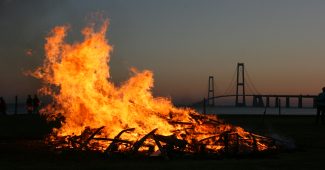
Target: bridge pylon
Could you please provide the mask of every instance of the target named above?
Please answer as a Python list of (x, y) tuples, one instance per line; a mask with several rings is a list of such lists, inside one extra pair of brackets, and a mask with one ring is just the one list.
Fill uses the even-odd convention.
[(214, 96), (215, 98), (214, 93), (214, 78), (213, 76), (209, 76), (208, 87), (208, 97), (207, 101), (208, 99), (207, 104), (210, 106), (214, 106), (215, 102), (214, 101)]
[(236, 91), (236, 97), (235, 106), (240, 107), (245, 107), (246, 105), (245, 87), (245, 83), (244, 70), (244, 63), (237, 63), (237, 74)]

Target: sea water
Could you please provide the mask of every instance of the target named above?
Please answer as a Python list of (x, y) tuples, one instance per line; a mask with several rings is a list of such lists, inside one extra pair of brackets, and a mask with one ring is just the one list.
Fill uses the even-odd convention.
[[(311, 107), (309, 108), (299, 108), (295, 107), (289, 108), (280, 108), (270, 107), (266, 108), (256, 107), (239, 107), (221, 106), (218, 106), (214, 107), (206, 107), (206, 113), (210, 114), (227, 115), (264, 115), (262, 114), (269, 115), (280, 115), (278, 114), (285, 115), (316, 115), (316, 109)], [(201, 113), (203, 112), (203, 107), (195, 107), (194, 109)]]

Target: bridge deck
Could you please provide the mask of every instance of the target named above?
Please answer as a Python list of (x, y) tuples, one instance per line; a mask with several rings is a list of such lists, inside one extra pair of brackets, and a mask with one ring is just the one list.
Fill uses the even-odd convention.
[[(276, 97), (283, 98), (281, 97), (297, 98), (301, 97), (302, 98), (314, 98), (318, 96), (316, 95), (296, 95), (288, 94), (290, 95), (280, 94), (281, 95), (273, 94), (251, 94), (247, 95), (244, 96), (253, 96), (269, 97)], [(214, 96), (214, 98), (232, 97), (233, 97), (237, 96), (235, 94), (233, 95), (226, 95)], [(244, 95), (237, 95), (239, 96), (243, 96)]]

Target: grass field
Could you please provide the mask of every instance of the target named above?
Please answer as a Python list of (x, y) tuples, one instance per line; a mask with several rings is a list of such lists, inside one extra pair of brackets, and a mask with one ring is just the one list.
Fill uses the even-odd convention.
[(315, 124), (315, 117), (309, 116), (266, 116), (263, 120), (263, 116), (251, 115), (221, 115), (220, 117), (227, 122), (244, 127), (245, 129), (259, 134), (273, 137), (287, 142), (292, 149), (264, 157), (226, 158), (216, 160), (214, 159), (195, 159), (195, 158), (171, 160), (154, 160), (150, 159), (142, 160), (120, 160), (111, 160), (98, 155), (81, 155), (75, 156), (59, 154), (55, 154), (49, 151), (46, 145), (42, 144), (42, 139), (50, 130), (52, 125), (48, 125), (42, 118), (36, 115), (15, 115), (11, 116), (0, 116), (0, 169), (26, 168), (35, 169), (47, 169), (51, 168), (58, 169), (81, 169), (85, 168), (93, 169), (97, 168), (114, 169), (213, 169), (325, 169), (325, 126)]

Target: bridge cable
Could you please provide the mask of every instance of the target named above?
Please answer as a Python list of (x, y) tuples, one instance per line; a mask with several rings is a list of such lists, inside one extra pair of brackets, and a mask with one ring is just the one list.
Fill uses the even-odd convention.
[(256, 91), (251, 84), (252, 84), (250, 80), (247, 78), (246, 88), (247, 88), (249, 94), (258, 94), (258, 92), (256, 92)]
[(235, 69), (234, 73), (233, 74), (232, 78), (229, 84), (228, 85), (228, 86), (222, 95), (226, 95), (227, 94), (231, 91), (232, 91), (233, 88), (234, 90), (235, 83), (235, 79), (237, 70)]
[[(248, 87), (251, 87), (252, 92), (255, 94), (260, 94), (260, 93), (252, 82), (252, 80), (248, 79), (248, 84), (247, 82)], [(247, 77), (249, 77), (248, 75)]]
[(258, 91), (252, 80), (249, 74), (248, 75), (247, 67), (245, 70), (245, 74), (247, 77), (248, 83), (247, 84), (252, 86), (253, 91), (251, 92), (258, 94), (260, 94), (259, 89)]
[(253, 90), (253, 89), (249, 83), (247, 83), (246, 88), (247, 86), (248, 94), (254, 94), (252, 95), (257, 94), (259, 94), (254, 91), (256, 90)]
[(227, 91), (224, 92), (223, 95), (227, 95), (232, 94), (235, 92), (236, 85), (233, 81), (229, 86), (227, 90)]

